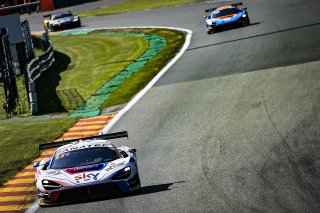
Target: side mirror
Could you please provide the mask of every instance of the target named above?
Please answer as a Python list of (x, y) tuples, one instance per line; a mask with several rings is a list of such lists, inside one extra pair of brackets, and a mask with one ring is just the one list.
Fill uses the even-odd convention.
[(206, 14), (204, 17), (203, 15), (203, 18), (207, 18)]
[(39, 167), (40, 163), (41, 162), (36, 162), (34, 163), (33, 164), (34, 169), (35, 168)]
[(244, 7), (243, 10), (247, 10), (247, 7)]
[(128, 154), (124, 151), (120, 151), (120, 152), (124, 158), (128, 157)]
[(135, 148), (131, 148), (131, 152), (136, 153), (137, 150)]

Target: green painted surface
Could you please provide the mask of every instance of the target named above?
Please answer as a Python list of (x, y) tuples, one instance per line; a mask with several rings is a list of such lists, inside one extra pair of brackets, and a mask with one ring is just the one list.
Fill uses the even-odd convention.
[[(165, 39), (157, 35), (152, 35), (133, 33), (127, 33), (100, 33), (103, 34), (112, 34), (132, 36), (138, 37), (142, 37), (148, 41), (149, 46), (145, 53), (134, 62), (127, 67), (116, 76), (109, 81), (96, 91), (96, 93), (87, 100), (86, 103), (69, 115), (71, 117), (90, 117), (99, 115), (100, 111), (99, 107), (120, 85), (129, 78), (136, 72), (140, 70), (147, 62), (159, 53), (166, 47), (166, 43)], [(79, 33), (77, 32), (72, 32), (68, 31), (69, 35), (73, 35), (73, 33)]]
[(72, 30), (64, 31), (59, 33), (53, 34), (55, 35), (62, 36), (77, 35), (85, 35), (89, 33), (95, 31), (90, 29), (85, 29), (83, 30)]

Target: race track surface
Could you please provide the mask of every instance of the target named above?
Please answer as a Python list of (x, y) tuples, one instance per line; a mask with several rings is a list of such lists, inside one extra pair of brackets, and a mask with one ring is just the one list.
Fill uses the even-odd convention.
[[(143, 187), (141, 195), (40, 209), (39, 212), (318, 212), (320, 208), (320, 124), (320, 83), (320, 18), (319, 14), (320, 2), (316, 0), (254, 0), (243, 2), (248, 8), (252, 26), (223, 31), (213, 35), (206, 35), (203, 17), (203, 10), (217, 5), (206, 2), (202, 3), (101, 17), (92, 17), (83, 19), (84, 28), (131, 26), (159, 26), (180, 27), (194, 30), (191, 45), (182, 57), (157, 83), (113, 128), (112, 132), (125, 130), (129, 132), (129, 141), (124, 143), (137, 148), (141, 181)], [(42, 30), (41, 20), (35, 18), (30, 21), (32, 30)]]

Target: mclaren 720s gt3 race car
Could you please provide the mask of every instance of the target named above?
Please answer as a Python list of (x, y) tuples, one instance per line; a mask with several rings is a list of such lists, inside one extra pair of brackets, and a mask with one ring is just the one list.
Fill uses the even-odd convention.
[(221, 28), (226, 26), (237, 25), (246, 26), (250, 25), (250, 20), (248, 15), (247, 8), (242, 8), (238, 6), (243, 6), (243, 2), (239, 2), (241, 3), (232, 4), (213, 8), (205, 10), (206, 13), (211, 13), (210, 15), (206, 15), (204, 16), (206, 24), (207, 32), (208, 34), (212, 34), (216, 32), (218, 28)]
[(37, 168), (35, 176), (36, 180), (36, 185), (40, 206), (45, 206), (55, 204), (78, 201), (86, 199), (92, 199), (104, 197), (117, 196), (132, 192), (137, 194), (141, 189), (141, 185), (139, 176), (135, 149), (124, 146), (116, 147), (107, 140), (124, 137), (128, 137), (127, 132), (114, 133), (66, 141), (43, 144), (39, 146), (39, 150), (54, 148), (58, 147), (51, 158), (45, 159), (40, 162), (36, 162), (33, 166)]

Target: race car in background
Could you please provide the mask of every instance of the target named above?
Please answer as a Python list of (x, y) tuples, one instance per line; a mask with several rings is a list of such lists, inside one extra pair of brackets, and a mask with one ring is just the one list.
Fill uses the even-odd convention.
[(37, 170), (35, 174), (37, 192), (40, 206), (45, 206), (55, 204), (78, 201), (88, 199), (120, 195), (128, 193), (138, 193), (141, 189), (141, 185), (138, 170), (136, 155), (136, 150), (125, 146), (121, 146), (117, 148), (107, 140), (119, 138), (128, 137), (127, 132), (118, 132), (116, 133), (94, 136), (81, 139), (77, 139), (40, 145), (39, 148), (41, 150), (59, 147), (54, 153), (52, 157), (32, 164)]
[(244, 6), (242, 2), (234, 4), (226, 5), (209, 9), (205, 10), (206, 13), (211, 13), (210, 15), (206, 15), (204, 16), (206, 24), (207, 32), (209, 34), (215, 33), (218, 28), (229, 25), (235, 24), (239, 24), (243, 26), (247, 26), (250, 25), (250, 21), (246, 7), (242, 8), (238, 7), (240, 6)]
[(45, 15), (44, 18), (49, 18), (45, 20), (44, 21), (44, 28), (48, 30), (55, 31), (63, 29), (65, 29), (77, 27), (81, 27), (81, 23), (80, 18), (79, 16), (75, 16), (69, 11), (65, 12), (62, 12), (54, 14)]

